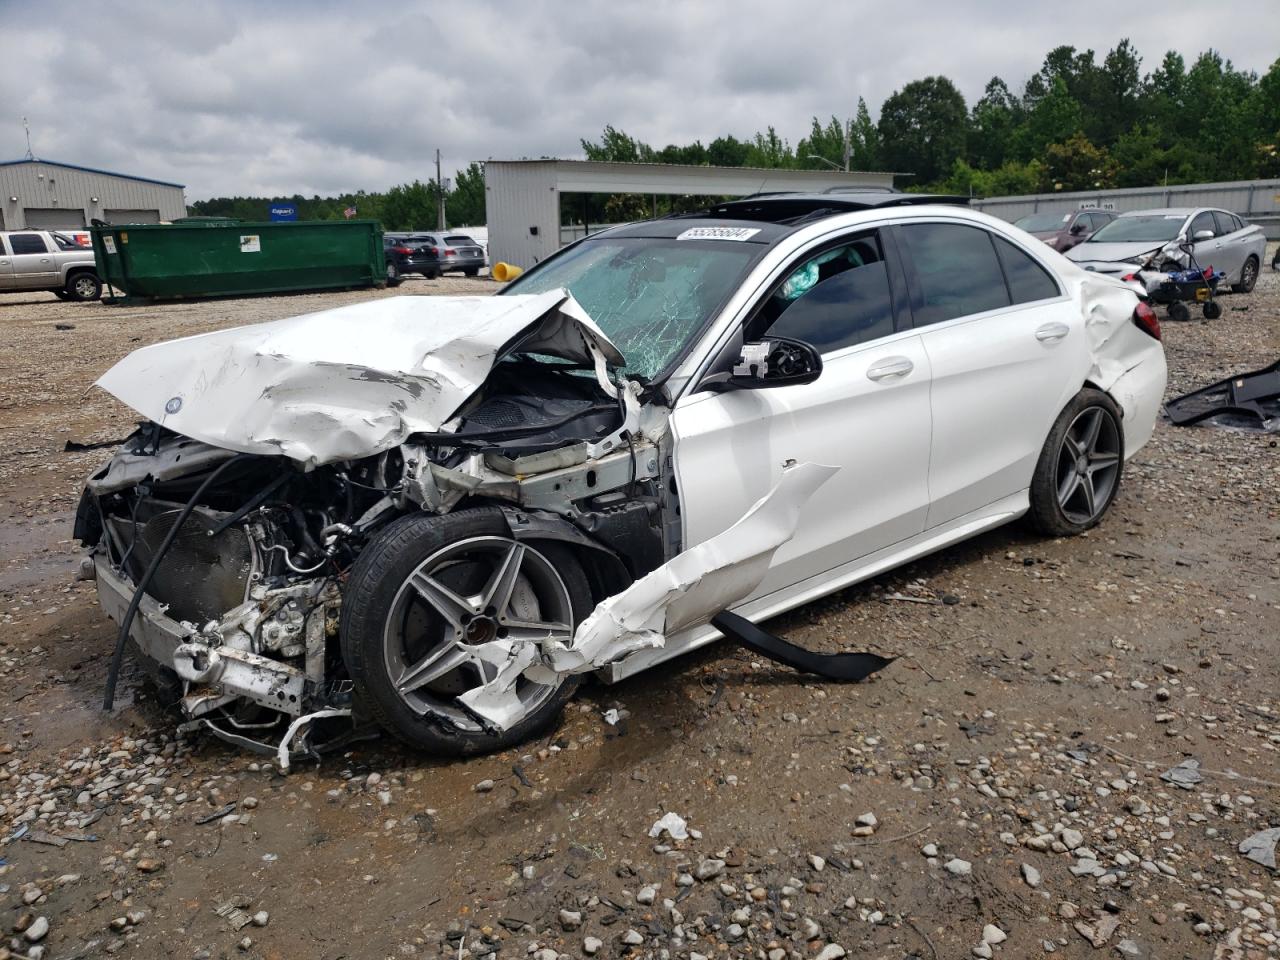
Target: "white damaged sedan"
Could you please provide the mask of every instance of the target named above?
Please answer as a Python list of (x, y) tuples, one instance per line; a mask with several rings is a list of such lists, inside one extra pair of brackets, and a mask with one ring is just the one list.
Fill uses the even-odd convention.
[[(121, 361), (97, 382), (148, 420), (86, 484), (76, 523), (104, 609), (121, 627), (106, 696), (110, 707), (121, 656), (130, 646), (185, 715), (235, 743), (288, 753), (373, 724), (428, 752), (459, 753), (502, 748), (546, 727), (588, 672), (613, 682), (727, 634), (750, 635), (785, 662), (823, 672), (817, 661), (749, 625), (1025, 514), (1047, 536), (1075, 535), (1098, 523), (1118, 492), (1125, 463), (1151, 436), (1167, 372), (1156, 317), (1121, 281), (1085, 272), (1003, 221), (917, 194), (843, 194), (761, 196), (599, 233), (562, 250), (492, 297), (387, 299), (145, 347)], [(830, 675), (853, 679), (887, 662), (873, 658)]]

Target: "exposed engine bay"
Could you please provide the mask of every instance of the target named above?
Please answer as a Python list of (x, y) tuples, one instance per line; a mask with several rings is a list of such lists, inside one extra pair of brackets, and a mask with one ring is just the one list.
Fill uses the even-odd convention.
[[(722, 610), (756, 587), (774, 551), (793, 533), (799, 507), (834, 470), (799, 464), (739, 524), (693, 551), (684, 552), (663, 397), (616, 373), (623, 359), (566, 292), (547, 296), (389, 300), (143, 348), (116, 365), (98, 384), (150, 417), (86, 483), (74, 534), (89, 548), (102, 606), (121, 627), (104, 705), (109, 709), (126, 640), (155, 677), (164, 699), (227, 741), (288, 757), (314, 747), (326, 722), (345, 738), (372, 722), (419, 746), (464, 752), (516, 739), (572, 692), (571, 678), (663, 641), (664, 634)], [(345, 358), (340, 364), (324, 356), (328, 338)]]

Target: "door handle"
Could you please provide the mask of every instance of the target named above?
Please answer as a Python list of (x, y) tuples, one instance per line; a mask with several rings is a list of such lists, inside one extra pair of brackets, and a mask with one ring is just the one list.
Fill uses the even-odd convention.
[(912, 361), (905, 357), (897, 356), (886, 358), (870, 367), (866, 374), (871, 381), (882, 381), (890, 379), (903, 377), (910, 373), (914, 367)]
[(1070, 330), (1069, 326), (1064, 323), (1058, 322), (1052, 322), (1043, 325), (1037, 329), (1035, 335), (1037, 339), (1042, 342), (1050, 343), (1059, 341), (1063, 339), (1069, 334)]

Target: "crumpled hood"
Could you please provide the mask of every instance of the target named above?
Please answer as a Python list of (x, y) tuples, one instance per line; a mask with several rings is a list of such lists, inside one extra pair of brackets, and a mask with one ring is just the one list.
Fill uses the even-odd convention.
[(493, 297), (397, 297), (380, 299), (277, 321), (203, 334), (147, 346), (125, 357), (98, 380), (97, 385), (148, 418), (180, 434), (238, 452), (286, 456), (309, 466), (372, 455), (399, 445), (413, 432), (436, 432), (483, 383), (499, 360), (516, 350), (543, 353), (591, 365), (593, 345), (611, 365), (623, 365), (622, 355), (565, 289), (542, 294)]
[(1087, 241), (1072, 248), (1064, 254), (1069, 259), (1077, 263), (1098, 262), (1113, 262), (1133, 259), (1148, 254), (1165, 245), (1158, 241), (1124, 242), (1112, 243), (1102, 242), (1096, 243)]

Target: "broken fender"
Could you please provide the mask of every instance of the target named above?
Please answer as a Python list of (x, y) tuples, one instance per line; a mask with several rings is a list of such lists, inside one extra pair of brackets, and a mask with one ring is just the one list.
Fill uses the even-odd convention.
[(96, 384), (154, 422), (184, 436), (231, 451), (290, 457), (308, 467), (374, 455), (403, 443), (412, 433), (435, 432), (480, 388), (498, 361), (515, 352), (543, 353), (587, 365), (623, 363), (621, 354), (566, 290), (497, 297), (397, 297), (370, 301), (282, 320), (193, 336), (144, 347), (124, 358), (99, 379)]
[(673, 633), (706, 621), (749, 596), (763, 580), (775, 552), (794, 535), (803, 505), (839, 468), (813, 463), (786, 466), (778, 483), (730, 528), (682, 553), (617, 594), (602, 601), (578, 627), (570, 644), (551, 639), (510, 645), (509, 655), (494, 679), (458, 698), (479, 718), (496, 729), (508, 729), (520, 714), (520, 704), (513, 690), (521, 674), (544, 685), (566, 675), (589, 672), (642, 649), (662, 646)]

